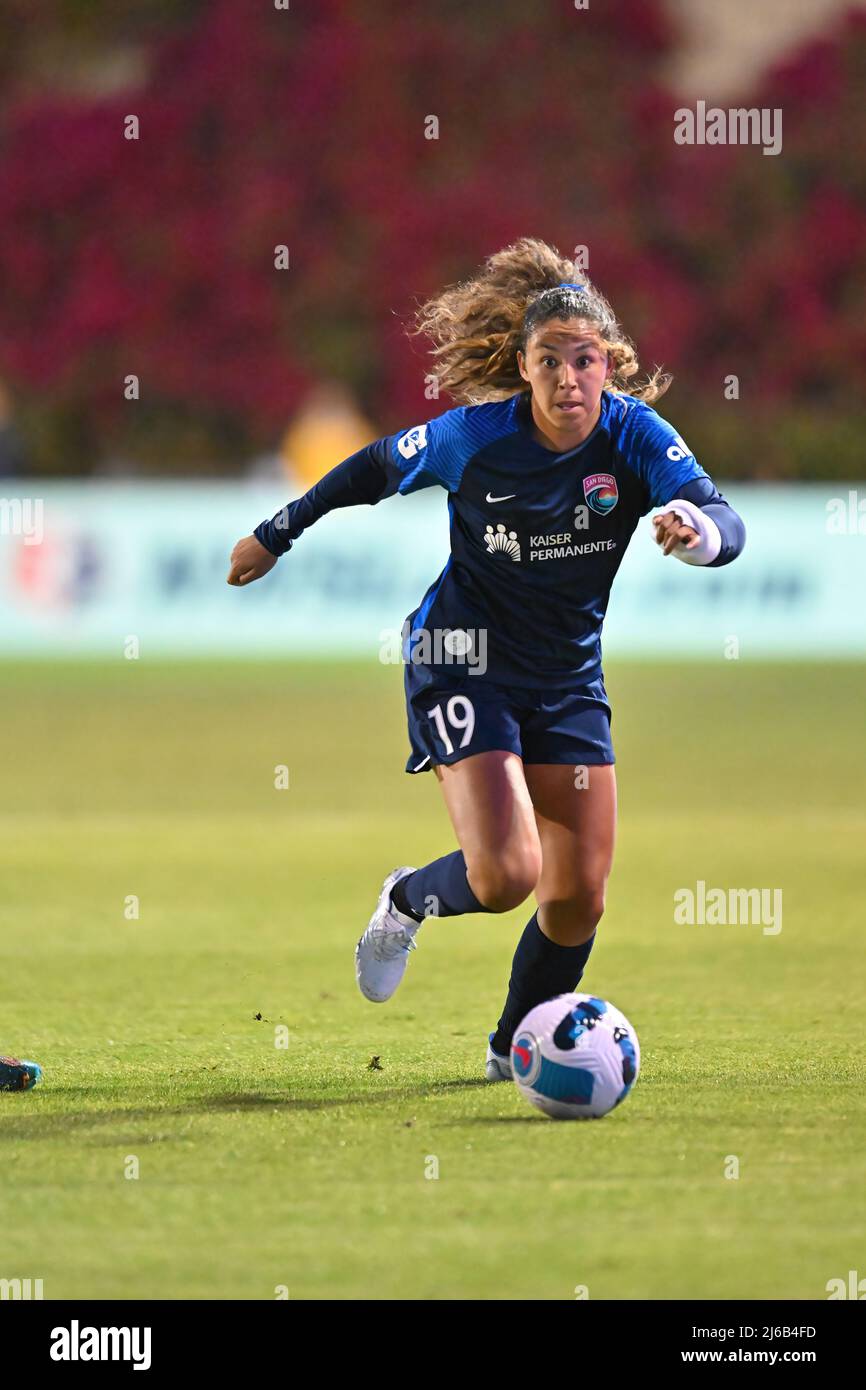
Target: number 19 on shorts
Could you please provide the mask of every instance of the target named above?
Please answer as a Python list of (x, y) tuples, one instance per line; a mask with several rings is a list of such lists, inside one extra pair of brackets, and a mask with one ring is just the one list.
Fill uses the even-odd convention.
[(449, 698), (446, 705), (444, 716), (441, 704), (436, 706), (428, 712), (428, 718), (433, 721), (438, 737), (444, 745), (446, 756), (450, 756), (454, 751), (454, 744), (449, 734), (449, 726), (452, 731), (463, 732), (457, 747), (464, 748), (470, 743), (475, 727), (475, 713), (472, 703), (467, 697), (456, 695)]

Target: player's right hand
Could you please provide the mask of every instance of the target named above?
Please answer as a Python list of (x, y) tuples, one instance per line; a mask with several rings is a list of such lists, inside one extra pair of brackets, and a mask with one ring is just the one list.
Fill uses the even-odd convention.
[(231, 553), (229, 573), (227, 577), (227, 583), (236, 586), (243, 586), (262, 577), (272, 569), (278, 558), (265, 548), (253, 534), (238, 540)]

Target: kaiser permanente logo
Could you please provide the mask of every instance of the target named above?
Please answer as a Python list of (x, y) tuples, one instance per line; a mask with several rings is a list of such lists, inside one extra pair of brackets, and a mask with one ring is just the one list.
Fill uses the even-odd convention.
[(680, 145), (762, 145), (764, 155), (778, 155), (782, 148), (782, 108), (708, 108), (705, 100), (698, 100), (695, 109), (679, 108), (674, 113), (674, 141)]
[[(529, 561), (542, 561), (565, 558), (615, 549), (617, 543), (610, 539), (591, 541), (580, 544), (575, 543), (575, 536), (570, 532), (530, 535)], [(488, 553), (494, 555), (503, 555), (518, 563), (521, 559), (521, 548), (516, 531), (509, 531), (505, 525), (499, 524), (495, 529), (489, 524), (486, 528), (484, 539)]]
[(73, 1319), (69, 1327), (55, 1327), (51, 1333), (50, 1358), (56, 1361), (124, 1361), (133, 1363), (133, 1370), (149, 1370), (151, 1365), (151, 1345), (152, 1329), (148, 1327), (108, 1327), (80, 1326), (79, 1321)]
[(505, 525), (499, 523), (495, 528), (491, 525), (486, 525), (484, 538), (488, 554), (502, 554), (509, 557), (513, 562), (519, 562), (521, 557), (521, 548), (515, 530), (508, 531)]

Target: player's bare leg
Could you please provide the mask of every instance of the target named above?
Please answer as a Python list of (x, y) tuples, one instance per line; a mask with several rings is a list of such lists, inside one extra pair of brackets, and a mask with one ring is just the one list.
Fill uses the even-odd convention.
[(435, 768), (455, 834), (466, 862), (468, 881), (479, 900), (489, 911), (504, 912), (518, 906), (533, 891), (542, 869), (542, 852), (531, 798), (527, 787), (522, 760), (513, 752), (491, 751), (478, 754), (450, 766), (440, 765)]
[[(533, 889), (542, 870), (541, 845), (521, 759), (515, 753), (496, 751), (480, 754), (455, 765), (436, 768), (451, 821), (466, 862), (469, 881), (480, 900), (489, 910), (507, 911), (521, 904)], [(493, 1050), (493, 1033), (489, 1037), (484, 1071), (489, 1082), (511, 1079), (511, 1067), (509, 1055), (500, 1056)]]
[(460, 849), (418, 870), (400, 870), (386, 879), (376, 910), (356, 949), (356, 978), (363, 995), (375, 1003), (389, 999), (401, 981), (419, 929), (426, 918), (450, 916), (476, 911), (504, 912), (516, 906), (532, 893), (542, 865), (540, 843), (520, 758), (511, 752), (495, 751), (473, 755), (453, 765), (435, 767)]
[(604, 911), (606, 885), (612, 866), (615, 842), (617, 806), (615, 771), (613, 764), (581, 767), (528, 764), (525, 768), (526, 783), (532, 798), (543, 857), (542, 871), (535, 889), (539, 927), (546, 936), (561, 946), (579, 946), (591, 938)]
[(539, 909), (526, 928), (515, 953), (505, 1007), (488, 1049), (487, 1075), (492, 1081), (510, 1074), (508, 1051), (514, 1030), (529, 1010), (545, 999), (576, 989), (593, 945), (596, 927), (603, 911), (605, 887), (612, 863), (616, 820), (616, 788), (613, 764), (579, 769), (570, 766), (526, 764), (524, 777), (533, 800), (537, 830), (542, 851), (542, 867), (535, 891)]
[[(469, 880), (480, 900), (493, 910), (506, 911), (520, 905), (533, 889), (542, 870), (542, 849), (521, 759), (511, 752), (484, 753), (455, 765), (436, 769), (454, 830), (466, 860)], [(489, 1037), (484, 1072), (490, 1082), (512, 1079), (510, 1057), (495, 1053), (492, 1033)]]

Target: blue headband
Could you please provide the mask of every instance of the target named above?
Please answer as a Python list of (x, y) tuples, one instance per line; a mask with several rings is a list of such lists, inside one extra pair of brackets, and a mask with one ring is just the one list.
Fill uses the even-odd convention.
[(560, 282), (557, 288), (570, 288), (578, 291), (585, 289), (585, 285), (571, 282)]

